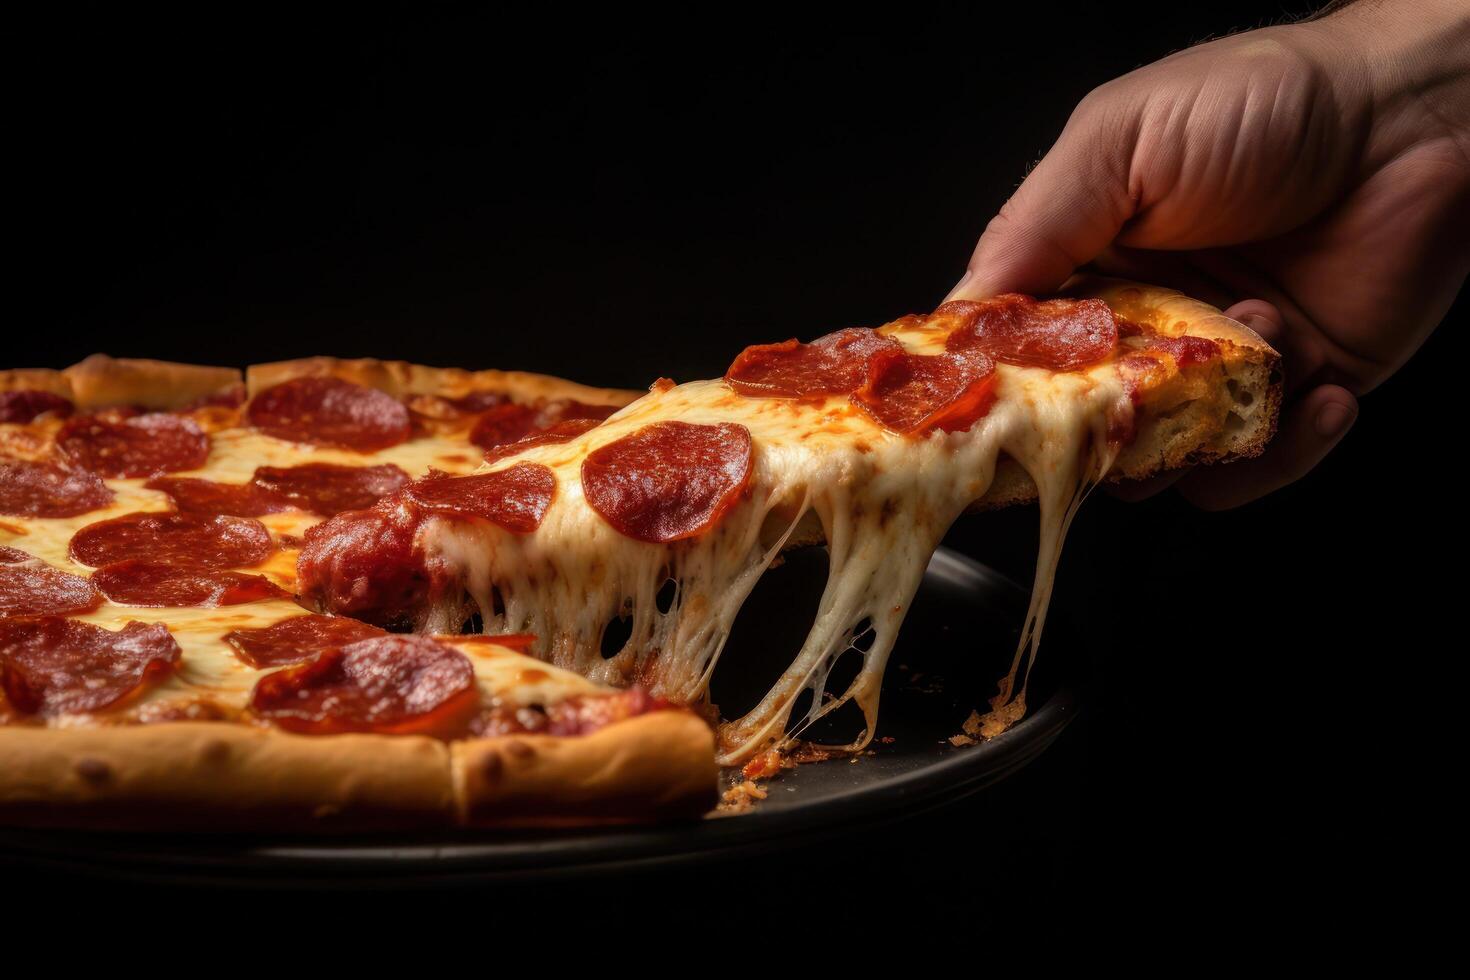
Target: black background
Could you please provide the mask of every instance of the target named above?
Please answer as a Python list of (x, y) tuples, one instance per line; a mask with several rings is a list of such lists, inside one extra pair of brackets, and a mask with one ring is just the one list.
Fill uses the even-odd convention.
[[(982, 226), (1093, 85), (1203, 38), (1301, 11), (1304, 6), (1242, 2), (1153, 11), (1125, 4), (997, 12), (979, 5), (799, 20), (787, 9), (710, 10), (594, 20), (579, 12), (533, 26), (507, 14), (453, 12), (336, 24), (250, 19), (90, 22), (37, 29), (17, 45), (9, 143), (13, 304), (4, 346), (14, 366), (64, 366), (93, 351), (232, 364), (319, 353), (538, 370), (611, 386), (715, 375), (744, 344), (882, 321), (936, 304), (959, 274)], [(1267, 923), (1336, 929), (1402, 909), (1412, 877), (1439, 867), (1427, 834), (1443, 772), (1420, 779), (1418, 765), (1448, 748), (1449, 662), (1463, 652), (1452, 595), (1460, 417), (1450, 347), (1467, 322), (1464, 300), (1418, 358), (1365, 401), (1356, 430), (1308, 480), (1230, 514), (1200, 514), (1170, 494), (1133, 506), (1097, 495), (1075, 524), (1057, 587), (1061, 611), (1094, 627), (1095, 710), (1032, 770), (972, 801), (861, 841), (692, 873), (474, 895), (474, 906), (502, 915), (579, 904), (650, 920), (671, 914), (757, 947), (762, 928), (838, 929), (910, 916), (998, 936), (1024, 924), (1070, 936), (1084, 922), (1109, 924), (1120, 941), (1160, 928), (1252, 937)], [(949, 543), (1027, 582), (1034, 557), (1035, 511), (1023, 509), (962, 520)], [(444, 912), (465, 900), (416, 896), (412, 903)]]

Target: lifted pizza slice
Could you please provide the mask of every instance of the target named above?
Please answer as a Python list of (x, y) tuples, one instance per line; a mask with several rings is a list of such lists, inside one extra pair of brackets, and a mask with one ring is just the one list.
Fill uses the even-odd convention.
[[(1087, 491), (1101, 480), (1142, 478), (1169, 468), (1257, 455), (1273, 433), (1281, 393), (1277, 354), (1255, 334), (1213, 308), (1171, 291), (1124, 282), (1081, 282), (1069, 297), (1041, 301), (1019, 296), (946, 304), (930, 315), (905, 317), (876, 329), (846, 329), (806, 343), (790, 340), (745, 349), (722, 379), (677, 385), (666, 381), (595, 428), (554, 444), (528, 444), (473, 475), (416, 481), (367, 510), (340, 514), (310, 531), (298, 563), (300, 594), (316, 608), (421, 631), (444, 632), (472, 622), (487, 633), (532, 633), (534, 655), (605, 684), (640, 684), (675, 702), (700, 706), (736, 614), (764, 571), (786, 547), (822, 542), (830, 551), (829, 579), (810, 633), (788, 668), (753, 711), (720, 727), (721, 761), (732, 765), (797, 737), (807, 726), (851, 699), (869, 722), (855, 749), (873, 737), (885, 661), (929, 559), (950, 524), (964, 511), (1038, 499), (1042, 520), (1036, 582), (1016, 658), (984, 722), (987, 735), (1002, 731), (1025, 711), (1025, 667), (1034, 658), (1067, 525)], [(859, 675), (842, 691), (826, 691), (828, 673), (860, 632), (868, 634)], [(618, 620), (629, 638), (613, 656), (603, 656), (603, 633)], [(809, 691), (805, 716), (791, 719), (793, 707)], [(672, 581), (674, 598), (662, 606), (656, 597)]]

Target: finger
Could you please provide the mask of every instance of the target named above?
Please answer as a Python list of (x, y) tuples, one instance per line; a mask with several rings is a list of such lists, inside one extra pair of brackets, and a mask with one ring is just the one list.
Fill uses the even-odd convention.
[(1313, 379), (1324, 380), (1319, 376), (1323, 365), (1323, 354), (1312, 333), (1290, 324), (1282, 310), (1265, 300), (1253, 299), (1240, 302), (1224, 310), (1225, 314), (1252, 329), (1282, 355), (1281, 368), (1285, 394), (1292, 398), (1301, 388), (1313, 386)]
[(972, 255), (966, 274), (946, 299), (977, 299), (1009, 291), (1038, 294), (1052, 291), (1111, 242), (1136, 210), (1128, 185), (1128, 171), (1136, 128), (1126, 117), (1127, 106), (1099, 91), (1080, 104), (1057, 141), (987, 226)]
[(1223, 510), (1249, 502), (1298, 480), (1316, 466), (1346, 434), (1356, 420), (1358, 409), (1356, 398), (1347, 389), (1334, 385), (1323, 385), (1312, 390), (1290, 406), (1283, 416), (1278, 433), (1260, 457), (1221, 467), (1200, 468), (1178, 483), (1178, 488), (1184, 497), (1204, 510)]
[(1177, 470), (1146, 479), (1104, 484), (1103, 488), (1109, 495), (1126, 502), (1139, 502), (1155, 495), (1171, 487), (1189, 473), (1189, 470)]
[(1241, 323), (1250, 328), (1274, 347), (1279, 347), (1283, 340), (1284, 326), (1282, 314), (1273, 304), (1261, 299), (1249, 299), (1234, 304), (1224, 310), (1224, 315)]

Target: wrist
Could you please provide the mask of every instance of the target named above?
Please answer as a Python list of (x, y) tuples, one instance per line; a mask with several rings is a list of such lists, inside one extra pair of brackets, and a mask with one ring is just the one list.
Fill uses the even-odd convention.
[(1470, 7), (1462, 0), (1358, 0), (1337, 8), (1317, 19), (1298, 25), (1331, 63), (1352, 64), (1361, 75), (1376, 116), (1387, 119), (1401, 118), (1406, 113), (1423, 118), (1428, 125), (1441, 127), (1462, 146), (1470, 147)]

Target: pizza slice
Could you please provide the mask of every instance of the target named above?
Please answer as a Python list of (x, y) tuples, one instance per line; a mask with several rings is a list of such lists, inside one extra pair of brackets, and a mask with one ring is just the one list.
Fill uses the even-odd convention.
[[(819, 718), (854, 700), (869, 722), (852, 750), (873, 737), (885, 661), (930, 557), (950, 524), (964, 511), (1038, 499), (1041, 513), (1040, 547), (1031, 605), (1014, 662), (984, 721), (983, 733), (998, 734), (1025, 712), (1025, 666), (1034, 658), (1067, 525), (1086, 492), (1100, 480), (1142, 478), (1173, 467), (1257, 455), (1273, 433), (1281, 392), (1277, 354), (1255, 334), (1213, 308), (1171, 291), (1115, 281), (1080, 281), (1067, 297), (1041, 301), (1019, 296), (946, 304), (930, 315), (905, 317), (876, 329), (848, 328), (804, 344), (794, 340), (746, 348), (722, 379), (681, 384), (664, 381), (606, 422), (563, 443), (527, 446), (471, 476), (420, 481), (366, 510), (340, 514), (309, 533), (298, 563), (300, 597), (314, 608), (419, 630), (445, 631), (470, 621), (489, 633), (531, 633), (533, 655), (605, 684), (639, 684), (675, 702), (702, 706), (726, 638), (751, 588), (784, 548), (824, 542), (830, 553), (829, 578), (810, 634), (757, 708), (720, 725), (721, 762), (738, 764), (789, 742)], [(856, 678), (842, 691), (827, 691), (827, 677), (845, 654), (862, 658)], [(608, 656), (603, 635), (612, 628), (627, 639)], [(803, 693), (811, 694), (801, 718), (790, 717)]]

